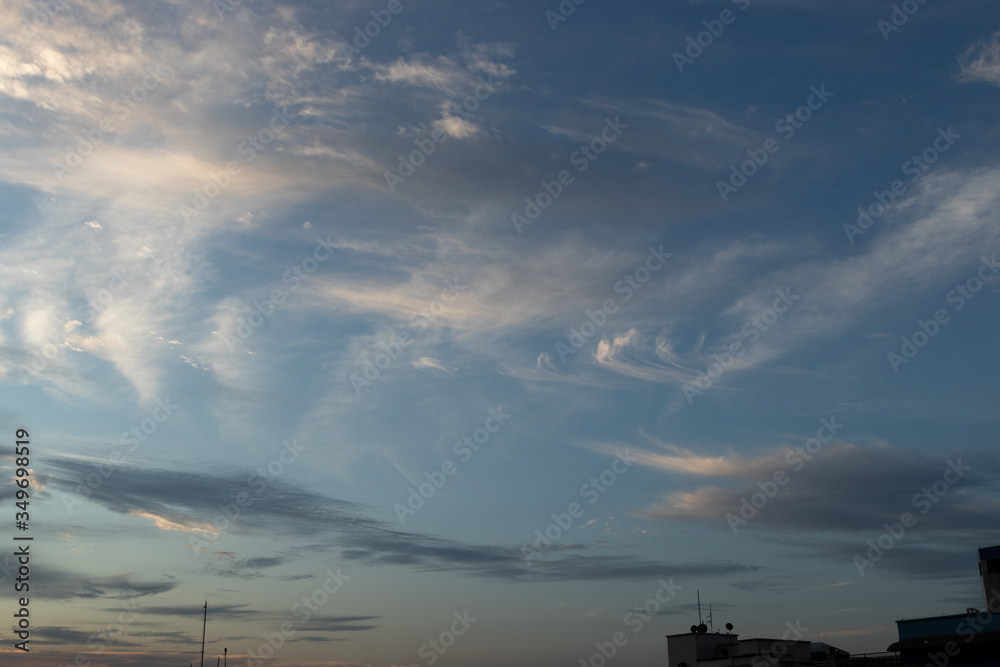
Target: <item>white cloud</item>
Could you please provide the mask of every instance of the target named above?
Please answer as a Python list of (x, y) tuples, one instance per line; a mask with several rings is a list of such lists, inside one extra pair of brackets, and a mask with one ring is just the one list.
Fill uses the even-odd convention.
[(421, 357), (411, 362), (411, 364), (414, 368), (421, 369), (434, 369), (446, 372), (451, 372), (438, 360), (428, 357)]
[(469, 121), (458, 116), (445, 115), (444, 117), (433, 122), (433, 126), (445, 134), (449, 137), (457, 139), (465, 139), (475, 136), (480, 132), (480, 128), (476, 124)]
[(969, 47), (959, 58), (961, 70), (961, 79), (968, 81), (983, 81), (1000, 86), (1000, 32), (998, 32)]
[(390, 65), (384, 66), (374, 66), (376, 80), (394, 83), (403, 83), (415, 86), (426, 86), (438, 89), (443, 92), (454, 93), (458, 88), (460, 83), (468, 79), (455, 63), (445, 57), (440, 57), (436, 60), (421, 62), (400, 57)]

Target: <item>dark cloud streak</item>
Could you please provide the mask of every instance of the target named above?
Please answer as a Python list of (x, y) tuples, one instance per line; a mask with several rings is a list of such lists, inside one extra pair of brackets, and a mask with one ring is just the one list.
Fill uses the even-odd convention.
[[(361, 505), (294, 488), (276, 479), (256, 496), (246, 482), (251, 473), (220, 475), (135, 467), (121, 467), (94, 491), (89, 500), (119, 514), (147, 513), (187, 527), (211, 520), (236, 535), (278, 534), (297, 539), (336, 535), (329, 547), (342, 549), (342, 558), (370, 566), (403, 565), (422, 571), (456, 571), (472, 577), (517, 582), (615, 580), (676, 576), (721, 575), (753, 571), (758, 568), (729, 562), (673, 564), (627, 556), (572, 554), (529, 563), (523, 558), (519, 546), (472, 545), (434, 536), (398, 530), (383, 521), (365, 516), (369, 509)], [(76, 459), (50, 459), (47, 464), (59, 472), (49, 480), (56, 490), (71, 492), (79, 478), (93, 471), (93, 467)], [(230, 576), (256, 577), (249, 569), (283, 565), (284, 557), (261, 557), (238, 561), (225, 572)], [(239, 493), (249, 493), (253, 500), (234, 521), (225, 520), (221, 508), (234, 503)]]

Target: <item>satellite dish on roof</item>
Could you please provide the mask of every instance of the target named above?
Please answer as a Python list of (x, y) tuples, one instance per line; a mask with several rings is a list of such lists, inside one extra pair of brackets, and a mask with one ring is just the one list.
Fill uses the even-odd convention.
[(725, 626), (726, 629), (731, 632), (732, 631), (734, 626), (733, 625), (732, 623), (726, 623)]
[(707, 633), (708, 629), (707, 625), (703, 623), (701, 623), (698, 627), (698, 632), (703, 634)]
[(698, 626), (696, 625), (692, 625), (690, 628), (691, 633), (697, 633), (698, 631)]

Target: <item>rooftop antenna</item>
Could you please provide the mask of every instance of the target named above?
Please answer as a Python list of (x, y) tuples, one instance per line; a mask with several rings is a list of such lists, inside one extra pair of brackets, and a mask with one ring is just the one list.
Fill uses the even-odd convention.
[(203, 626), (203, 635), (201, 653), (201, 667), (204, 667), (204, 655), (205, 637), (207, 622), (207, 597), (204, 605)]
[(697, 603), (699, 619), (699, 625), (701, 625), (703, 621), (702, 620), (700, 601), (700, 590), (696, 590), (697, 596)]
[(712, 619), (712, 617), (711, 602), (709, 605), (709, 614), (707, 618), (708, 623), (710, 627), (710, 631), (714, 632), (714, 627)]

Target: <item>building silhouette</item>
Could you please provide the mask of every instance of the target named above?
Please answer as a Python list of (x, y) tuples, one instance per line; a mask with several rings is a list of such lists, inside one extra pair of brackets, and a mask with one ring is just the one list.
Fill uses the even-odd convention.
[(853, 654), (823, 642), (811, 642), (804, 639), (790, 622), (781, 639), (754, 638), (741, 640), (731, 624), (726, 624), (727, 632), (711, 632), (701, 620), (686, 633), (667, 635), (667, 667), (886, 667), (892, 665), (919, 665), (923, 667), (1000, 667), (1000, 545), (978, 549), (979, 569), (984, 599), (984, 609), (969, 608), (963, 613), (921, 618), (897, 620), (898, 640), (889, 646), (885, 653)]
[(889, 650), (899, 652), (903, 665), (928, 665), (932, 667), (944, 667), (948, 665), (961, 665), (967, 667), (1000, 667), (1000, 545), (979, 549), (979, 567), (986, 610), (970, 608), (964, 613), (897, 621), (898, 641), (889, 646)]

